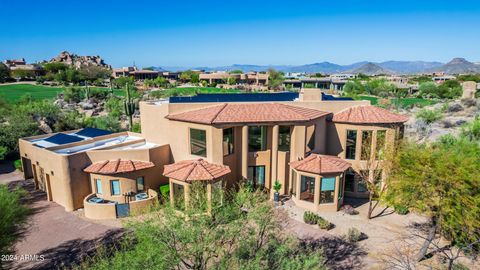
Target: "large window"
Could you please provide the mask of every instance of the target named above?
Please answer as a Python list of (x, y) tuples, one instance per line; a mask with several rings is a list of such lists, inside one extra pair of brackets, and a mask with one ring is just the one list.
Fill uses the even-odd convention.
[(356, 153), (356, 147), (357, 131), (355, 130), (347, 130), (346, 150), (346, 159), (355, 159)]
[(362, 131), (362, 137), (361, 154), (361, 158), (362, 160), (366, 160), (370, 159), (371, 152), (372, 146), (372, 131)]
[(248, 176), (247, 174), (248, 179), (252, 181), (255, 188), (264, 188), (265, 186), (265, 166), (249, 166), (248, 169)]
[(201, 157), (206, 157), (206, 131), (204, 130), (195, 129), (191, 128), (190, 131), (190, 150), (192, 155), (203, 156)]
[(352, 192), (354, 192), (355, 184), (355, 174), (352, 170), (348, 170), (345, 176), (345, 191)]
[(307, 137), (308, 135), (307, 139), (306, 152), (309, 152), (314, 150), (315, 148), (315, 139), (316, 141), (315, 134), (315, 125), (312, 125), (307, 127)]
[(185, 190), (184, 186), (176, 183), (172, 183), (173, 188), (174, 206), (174, 207), (178, 209), (183, 210), (185, 209)]
[(111, 195), (113, 196), (120, 195), (121, 193), (120, 188), (120, 184), (119, 180), (112, 180), (110, 181), (111, 187)]
[(95, 179), (96, 193), (99, 194), (103, 194), (102, 187), (102, 183), (101, 179)]
[(136, 184), (137, 192), (144, 191), (145, 189), (144, 177), (142, 176), (143, 177), (138, 177), (136, 180)]
[(290, 149), (291, 133), (290, 126), (279, 126), (279, 131), (278, 146), (278, 150), (281, 151), (289, 151)]
[(234, 153), (234, 129), (232, 128), (226, 128), (228, 129), (223, 129), (223, 152), (224, 156), (230, 155)]
[(300, 199), (306, 201), (314, 203), (315, 182), (315, 178), (307, 176), (301, 175), (300, 198)]
[(267, 138), (267, 127), (265, 126), (250, 126), (248, 129), (249, 151), (252, 152), (260, 151), (264, 151), (266, 150)]
[(334, 177), (330, 177), (332, 178), (323, 178), (321, 179), (320, 192), (320, 204), (332, 203), (334, 202), (335, 190), (335, 182), (336, 178)]
[(379, 130), (377, 131), (376, 150), (376, 158), (377, 160), (381, 160), (384, 158), (385, 146), (386, 134), (386, 130)]
[[(366, 192), (368, 191), (367, 187), (367, 183), (364, 181), (368, 181), (368, 179), (360, 179), (357, 184), (357, 192)], [(368, 171), (366, 170), (361, 170), (359, 175), (366, 176), (370, 177), (370, 175)]]

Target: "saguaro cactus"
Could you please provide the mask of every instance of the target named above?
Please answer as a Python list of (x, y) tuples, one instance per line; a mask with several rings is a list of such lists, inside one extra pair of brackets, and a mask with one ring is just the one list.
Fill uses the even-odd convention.
[(90, 89), (88, 85), (88, 83), (89, 82), (85, 81), (85, 100), (89, 100), (90, 96)]
[(124, 102), (124, 106), (125, 114), (128, 116), (129, 120), (129, 127), (130, 131), (132, 131), (133, 125), (133, 115), (135, 111), (135, 103), (132, 99), (130, 93), (130, 89), (128, 83), (126, 83), (126, 93)]

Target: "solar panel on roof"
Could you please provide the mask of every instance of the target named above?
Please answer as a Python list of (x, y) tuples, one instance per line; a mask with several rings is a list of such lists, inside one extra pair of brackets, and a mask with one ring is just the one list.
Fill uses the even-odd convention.
[(293, 92), (283, 92), (279, 93), (253, 93), (213, 94), (197, 94), (196, 96), (180, 97), (170, 97), (169, 100), (170, 103), (184, 103), (207, 102), (271, 102), (292, 101), (298, 98), (299, 93)]
[(61, 133), (58, 133), (43, 140), (45, 141), (56, 144), (61, 145), (85, 140), (79, 137)]
[(94, 128), (85, 128), (75, 133), (78, 134), (76, 135), (87, 137), (95, 137), (107, 135), (112, 133), (112, 132), (105, 130)]
[[(218, 102), (272, 102), (293, 101), (299, 97), (299, 92), (281, 92), (279, 93), (250, 93), (208, 94), (198, 94), (195, 96), (188, 96), (184, 97), (180, 96), (174, 97), (170, 97), (169, 100), (170, 103), (195, 103)], [(322, 94), (322, 100), (326, 101), (345, 100), (352, 100), (352, 98), (344, 97), (337, 97), (323, 93)]]

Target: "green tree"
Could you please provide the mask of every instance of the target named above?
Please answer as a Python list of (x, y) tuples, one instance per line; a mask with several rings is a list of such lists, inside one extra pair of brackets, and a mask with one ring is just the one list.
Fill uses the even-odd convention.
[(191, 70), (187, 70), (183, 72), (182, 72), (179, 77), (182, 82), (186, 82), (197, 83), (199, 82), (199, 75), (198, 73)]
[(10, 75), (8, 67), (5, 64), (1, 63), (0, 64), (0, 83), (2, 83), (6, 81), (10, 78)]
[(241, 70), (233, 70), (228, 72), (231, 74), (243, 74), (243, 71)]
[(363, 84), (358, 81), (348, 81), (344, 86), (343, 90), (347, 96), (354, 96), (365, 93), (365, 87)]
[(283, 269), (325, 269), (324, 262), (321, 249), (310, 248), (300, 245), (299, 241), (281, 231), (281, 218), (274, 210), (266, 195), (259, 191), (251, 193), (242, 187), (238, 193), (231, 194), (231, 199), (224, 202), (222, 206), (217, 208), (210, 214), (205, 213), (206, 196), (200, 196), (205, 190), (205, 186), (194, 184), (192, 188), (191, 202), (187, 210), (180, 212), (168, 205), (164, 206), (148, 215), (145, 220), (132, 222), (129, 227), (133, 230), (133, 238), (127, 239), (123, 246), (128, 247), (115, 253), (113, 257), (101, 256), (93, 260), (91, 264), (85, 263), (82, 267), (90, 269), (121, 269), (127, 267), (131, 269)]
[(113, 79), (113, 84), (114, 84), (116, 88), (124, 88), (127, 83), (131, 86), (133, 87), (135, 83), (134, 78), (132, 77), (120, 77), (114, 80)]
[(267, 72), (269, 76), (268, 85), (270, 89), (273, 89), (278, 90), (282, 86), (284, 79), (284, 74), (281, 72), (277, 71), (274, 69), (269, 69)]
[(68, 69), (70, 67), (64, 63), (60, 62), (50, 62), (52, 63), (47, 63), (43, 64), (43, 66), (44, 70), (48, 73), (55, 74), (59, 72), (60, 71), (64, 71)]
[(431, 82), (426, 82), (420, 83), (419, 88), (419, 95), (426, 98), (433, 98), (431, 97), (437, 98), (439, 97), (437, 91), (437, 85), (433, 82), (429, 81)]
[(106, 68), (97, 66), (83, 66), (79, 69), (79, 73), (82, 79), (92, 82), (99, 80), (104, 80), (110, 78), (111, 74), (110, 70)]
[(426, 109), (422, 109), (416, 114), (416, 118), (423, 120), (426, 124), (430, 124), (435, 122), (441, 119), (442, 118), (442, 114), (440, 110), (431, 109), (433, 110)]
[(10, 70), (10, 76), (18, 80), (28, 78), (35, 78), (36, 76), (35, 71), (31, 70), (20, 69)]
[(8, 152), (8, 149), (4, 146), (0, 146), (0, 161), (5, 159)]
[(480, 171), (480, 145), (476, 142), (452, 138), (432, 144), (405, 143), (396, 153), (388, 180), (388, 198), (393, 205), (404, 205), (429, 217), (428, 232), (423, 245), (416, 256), (418, 260), (423, 259), (432, 241), (439, 235), (451, 243), (450, 248), (468, 249), (463, 252), (474, 252), (471, 243), (478, 243), (480, 236), (480, 213), (479, 209), (480, 201), (480, 178), (478, 178)]
[(110, 116), (97, 116), (99, 117), (95, 117), (87, 118), (85, 121), (85, 126), (92, 127), (100, 129), (107, 130), (114, 132), (118, 132), (121, 131), (121, 126), (119, 121), (118, 118), (117, 118)]

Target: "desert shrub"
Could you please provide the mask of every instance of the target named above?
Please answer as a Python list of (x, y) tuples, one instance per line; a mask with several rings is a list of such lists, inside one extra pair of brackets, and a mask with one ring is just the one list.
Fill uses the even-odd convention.
[(360, 241), (362, 237), (362, 233), (356, 228), (355, 228), (351, 227), (353, 228), (349, 228), (347, 234), (347, 240), (352, 243)]
[(395, 212), (400, 215), (405, 215), (409, 213), (409, 210), (407, 206), (401, 205), (395, 205), (394, 208)]
[(434, 110), (422, 109), (416, 114), (416, 118), (417, 118), (424, 121), (426, 124), (430, 124), (439, 120), (442, 118), (442, 115), (440, 111), (438, 110)]
[(306, 224), (314, 225), (317, 224), (318, 220), (318, 216), (314, 213), (309, 211), (305, 211), (304, 214), (303, 219)]
[(165, 199), (169, 197), (170, 191), (170, 185), (168, 184), (166, 184), (159, 187), (161, 196)]
[(23, 168), (22, 163), (20, 159), (14, 161), (14, 165), (17, 170), (23, 171)]
[(81, 101), (84, 97), (84, 90), (80, 88), (74, 87), (66, 87), (63, 93), (65, 101), (73, 103), (77, 103)]
[(323, 229), (328, 230), (332, 228), (333, 228), (333, 224), (328, 221), (320, 216), (312, 212), (308, 211), (307, 210), (304, 214), (303, 218), (305, 223), (307, 224), (314, 225), (318, 225), (320, 229)]
[[(0, 185), (0, 254), (10, 254), (14, 252), (13, 245), (19, 236), (18, 232), (26, 223), (27, 216), (29, 212), (29, 208), (22, 204), (22, 199), (26, 194), (25, 190), (21, 189), (9, 190), (6, 185)], [(3, 263), (0, 259), (0, 269), (3, 269)]]
[(325, 219), (317, 215), (317, 223), (320, 229), (329, 230), (333, 228), (333, 224), (328, 221)]

